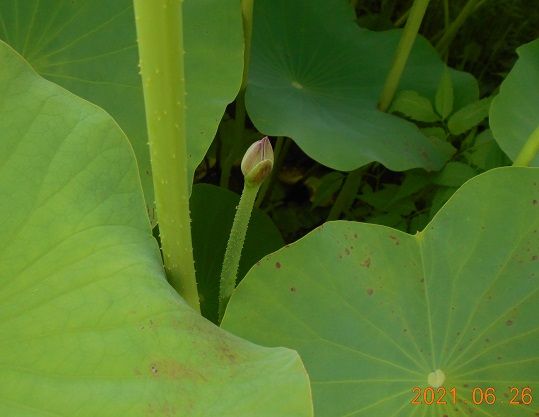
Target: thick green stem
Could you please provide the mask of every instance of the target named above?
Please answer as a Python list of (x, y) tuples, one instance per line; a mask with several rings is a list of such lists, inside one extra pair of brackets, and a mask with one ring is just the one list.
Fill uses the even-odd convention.
[(221, 320), (224, 314), (229, 300), (236, 285), (237, 275), (239, 264), (249, 222), (255, 201), (260, 185), (249, 185), (246, 181), (236, 212), (226, 249), (222, 267), (219, 300), (219, 319)]
[(365, 169), (363, 168), (359, 168), (349, 173), (338, 195), (334, 205), (332, 207), (328, 216), (327, 221), (336, 220), (340, 218), (341, 213), (348, 211), (355, 199), (361, 183), (363, 173)]
[(185, 113), (184, 58), (181, 0), (134, 0), (136, 25), (150, 150), (157, 215), (165, 269), (170, 283), (195, 310), (199, 311), (199, 303), (195, 273), (191, 238), (185, 124)]
[(513, 166), (528, 166), (533, 160), (536, 156), (539, 151), (539, 125), (531, 134), (522, 148), (519, 154), (514, 161)]
[(443, 0), (444, 18), (444, 27), (447, 31), (447, 29), (449, 26), (450, 17), (449, 6), (449, 0)]
[(221, 169), (220, 186), (228, 189), (228, 186), (233, 165), (236, 157), (244, 144), (244, 137), (246, 117), (245, 100), (245, 93), (242, 89), (236, 99), (235, 110), (235, 114), (232, 146), (230, 147), (229, 152), (223, 160)]
[(244, 66), (242, 82), (241, 90), (244, 90), (247, 82), (251, 51), (251, 44), (253, 21), (253, 14), (254, 0), (242, 0), (242, 14), (243, 18), (244, 38)]
[(385, 81), (384, 87), (379, 100), (378, 108), (382, 111), (386, 112), (392, 101), (399, 84), (403, 72), (426, 10), (430, 0), (415, 0), (412, 6), (396, 51), (392, 66)]
[(245, 127), (246, 118), (245, 99), (245, 91), (247, 82), (251, 51), (251, 44), (253, 21), (253, 16), (254, 0), (241, 0), (244, 40), (244, 64), (241, 88), (236, 100), (234, 127), (234, 141), (229, 153), (223, 161), (222, 165), (220, 181), (220, 186), (227, 188), (229, 183), (231, 172), (235, 157), (243, 145), (243, 138)]
[(467, 19), (476, 9), (480, 2), (480, 0), (468, 0), (468, 1), (456, 18), (446, 29), (443, 35), (436, 44), (435, 46), (439, 53), (444, 54), (447, 50), (461, 27)]

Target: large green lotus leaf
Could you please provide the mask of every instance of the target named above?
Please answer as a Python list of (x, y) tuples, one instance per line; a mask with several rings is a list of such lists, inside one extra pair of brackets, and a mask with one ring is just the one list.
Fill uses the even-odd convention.
[[(233, 296), (224, 319), (224, 328), (263, 345), (292, 347), (299, 351), (311, 376), (316, 417), (403, 416), (458, 416), (469, 415), (497, 417), (535, 416), (538, 412), (539, 368), (539, 169), (510, 167), (492, 170), (469, 181), (457, 192), (421, 233), (411, 235), (383, 226), (350, 222), (329, 222), (299, 241), (265, 258), (248, 273)], [(412, 405), (414, 387), (428, 388), (428, 375), (438, 369), (445, 373), (446, 405)], [(495, 388), (495, 405), (472, 405), (472, 392), (476, 388)], [(528, 401), (528, 397), (521, 398), (523, 388), (530, 387), (535, 398), (531, 406), (507, 405), (513, 394), (509, 387), (519, 388), (518, 401)], [(457, 403), (453, 406), (449, 390), (456, 387)], [(481, 393), (476, 390), (476, 401), (481, 399)]]
[[(500, 88), (500, 92), (493, 100), (490, 109), (489, 121), (493, 135), (503, 151), (513, 160), (517, 157), (520, 151), (533, 131), (539, 127), (539, 39), (517, 48), (519, 58), (513, 68), (502, 83)], [(537, 155), (530, 165), (539, 166), (539, 155)]]
[(178, 296), (165, 279), (158, 247), (152, 235), (146, 214), (134, 156), (127, 140), (113, 120), (102, 110), (38, 76), (18, 54), (0, 41), (0, 235), (2, 239), (0, 256), (0, 415), (13, 417), (62, 416), (94, 417), (143, 416), (312, 416), (308, 380), (297, 354), (289, 350), (262, 348), (222, 331), (198, 315)]
[[(137, 156), (142, 182), (148, 205), (153, 207), (153, 194), (141, 83), (138, 72), (138, 57), (132, 0), (26, 0), (22, 1), (0, 0), (0, 37), (21, 53), (41, 75), (102, 107), (112, 115), (128, 136)], [(189, 168), (190, 176), (203, 158), (212, 141), (226, 105), (234, 99), (241, 83), (243, 63), (243, 39), (240, 7), (237, 0), (184, 0), (185, 32), (184, 36), (187, 103), (187, 125)]]
[[(394, 170), (404, 170), (417, 167), (439, 169), (451, 154), (447, 143), (426, 138), (412, 123), (377, 110), (376, 106), (401, 33), (399, 30), (377, 33), (359, 28), (356, 23), (354, 13), (347, 0), (256, 0), (255, 7), (252, 59), (246, 100), (248, 112), (256, 127), (265, 134), (290, 136), (310, 156), (324, 165), (341, 170), (352, 170), (373, 161), (377, 161)], [(434, 49), (422, 38), (418, 38), (399, 88), (405, 90), (414, 90), (433, 100), (444, 68)], [(455, 109), (477, 98), (479, 90), (473, 77), (451, 70), (455, 91)]]
[[(218, 320), (218, 302), (221, 268), (236, 209), (239, 203), (239, 196), (227, 189), (208, 184), (196, 184), (193, 188), (190, 203), (192, 222), (192, 235), (198, 288), (201, 301), (201, 309), (204, 316), (215, 322)], [(260, 210), (254, 209), (247, 232), (238, 271), (238, 279), (241, 279), (254, 264), (266, 255), (284, 246), (284, 241), (279, 231), (269, 216)]]

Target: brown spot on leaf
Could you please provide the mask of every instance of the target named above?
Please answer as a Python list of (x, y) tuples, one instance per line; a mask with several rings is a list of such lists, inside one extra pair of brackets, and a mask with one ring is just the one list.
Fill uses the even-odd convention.
[(399, 239), (395, 236), (391, 235), (388, 237), (395, 242), (395, 245), (399, 245), (400, 243)]
[(290, 291), (292, 292), (296, 292), (296, 288), (294, 287), (290, 287)]
[(189, 379), (199, 381), (206, 381), (206, 377), (202, 374), (200, 370), (193, 367), (188, 364), (184, 364), (172, 359), (165, 359), (152, 363), (150, 366), (150, 370), (153, 376), (176, 380), (182, 380)]
[(539, 259), (539, 257), (537, 255), (533, 255), (535, 256), (532, 256), (532, 260), (534, 261), (538, 259)]
[(513, 323), (513, 321), (511, 320), (507, 320), (506, 323), (507, 326), (511, 326)]
[(346, 255), (350, 255), (350, 250), (347, 248), (345, 248), (345, 251)]
[(361, 264), (361, 266), (368, 268), (370, 267), (371, 263), (371, 258), (369, 257), (365, 259)]
[(366, 291), (369, 296), (373, 295), (374, 290), (372, 288), (368, 288)]
[(224, 343), (219, 347), (221, 352), (222, 357), (223, 357), (231, 363), (236, 363), (239, 359), (238, 355), (228, 343)]
[(281, 268), (281, 263), (280, 262), (276, 262), (275, 265), (276, 268), (279, 269)]
[(537, 205), (538, 204), (538, 200), (534, 199), (533, 199), (532, 203), (533, 205)]

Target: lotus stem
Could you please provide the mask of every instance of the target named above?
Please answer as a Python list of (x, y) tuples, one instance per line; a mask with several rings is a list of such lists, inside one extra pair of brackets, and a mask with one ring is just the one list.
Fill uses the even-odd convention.
[(165, 270), (170, 283), (194, 310), (199, 312), (200, 308), (195, 274), (190, 224), (185, 123), (185, 95), (183, 33), (181, 0), (134, 0), (135, 15), (146, 116), (158, 223)]
[(411, 8), (396, 51), (392, 65), (385, 82), (380, 98), (378, 106), (379, 110), (385, 112), (389, 107), (394, 97), (409, 56), (426, 10), (430, 0), (415, 0)]
[(259, 188), (265, 179), (270, 175), (273, 165), (274, 157), (272, 148), (268, 138), (266, 137), (261, 140), (253, 144), (247, 151), (242, 161), (241, 168), (245, 179), (243, 191), (237, 209), (228, 241), (222, 266), (219, 299), (219, 321), (222, 320), (227, 305), (236, 285), (239, 264), (249, 222)]
[(251, 51), (252, 28), (253, 26), (253, 16), (254, 0), (242, 0), (242, 14), (243, 18), (244, 40), (244, 66), (242, 82), (241, 90), (245, 90), (247, 82)]
[(477, 8), (480, 4), (480, 0), (469, 0), (466, 4), (462, 9), (454, 21), (447, 27), (442, 36), (438, 41), (435, 46), (439, 53), (444, 54), (446, 53), (449, 47), (459, 30), (468, 18)]
[(342, 213), (348, 211), (355, 199), (359, 189), (365, 168), (362, 167), (349, 173), (338, 195), (334, 205), (332, 207), (328, 216), (327, 221), (335, 220), (339, 219)]
[(518, 155), (514, 161), (513, 166), (528, 166), (533, 160), (536, 156), (539, 151), (539, 125), (532, 133), (529, 137)]

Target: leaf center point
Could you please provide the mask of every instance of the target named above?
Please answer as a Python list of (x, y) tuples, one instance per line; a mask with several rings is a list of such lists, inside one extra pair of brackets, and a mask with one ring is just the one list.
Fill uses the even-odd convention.
[(433, 372), (429, 373), (427, 381), (429, 385), (435, 388), (442, 386), (445, 381), (445, 377), (446, 378), (445, 374), (442, 370), (438, 369)]

